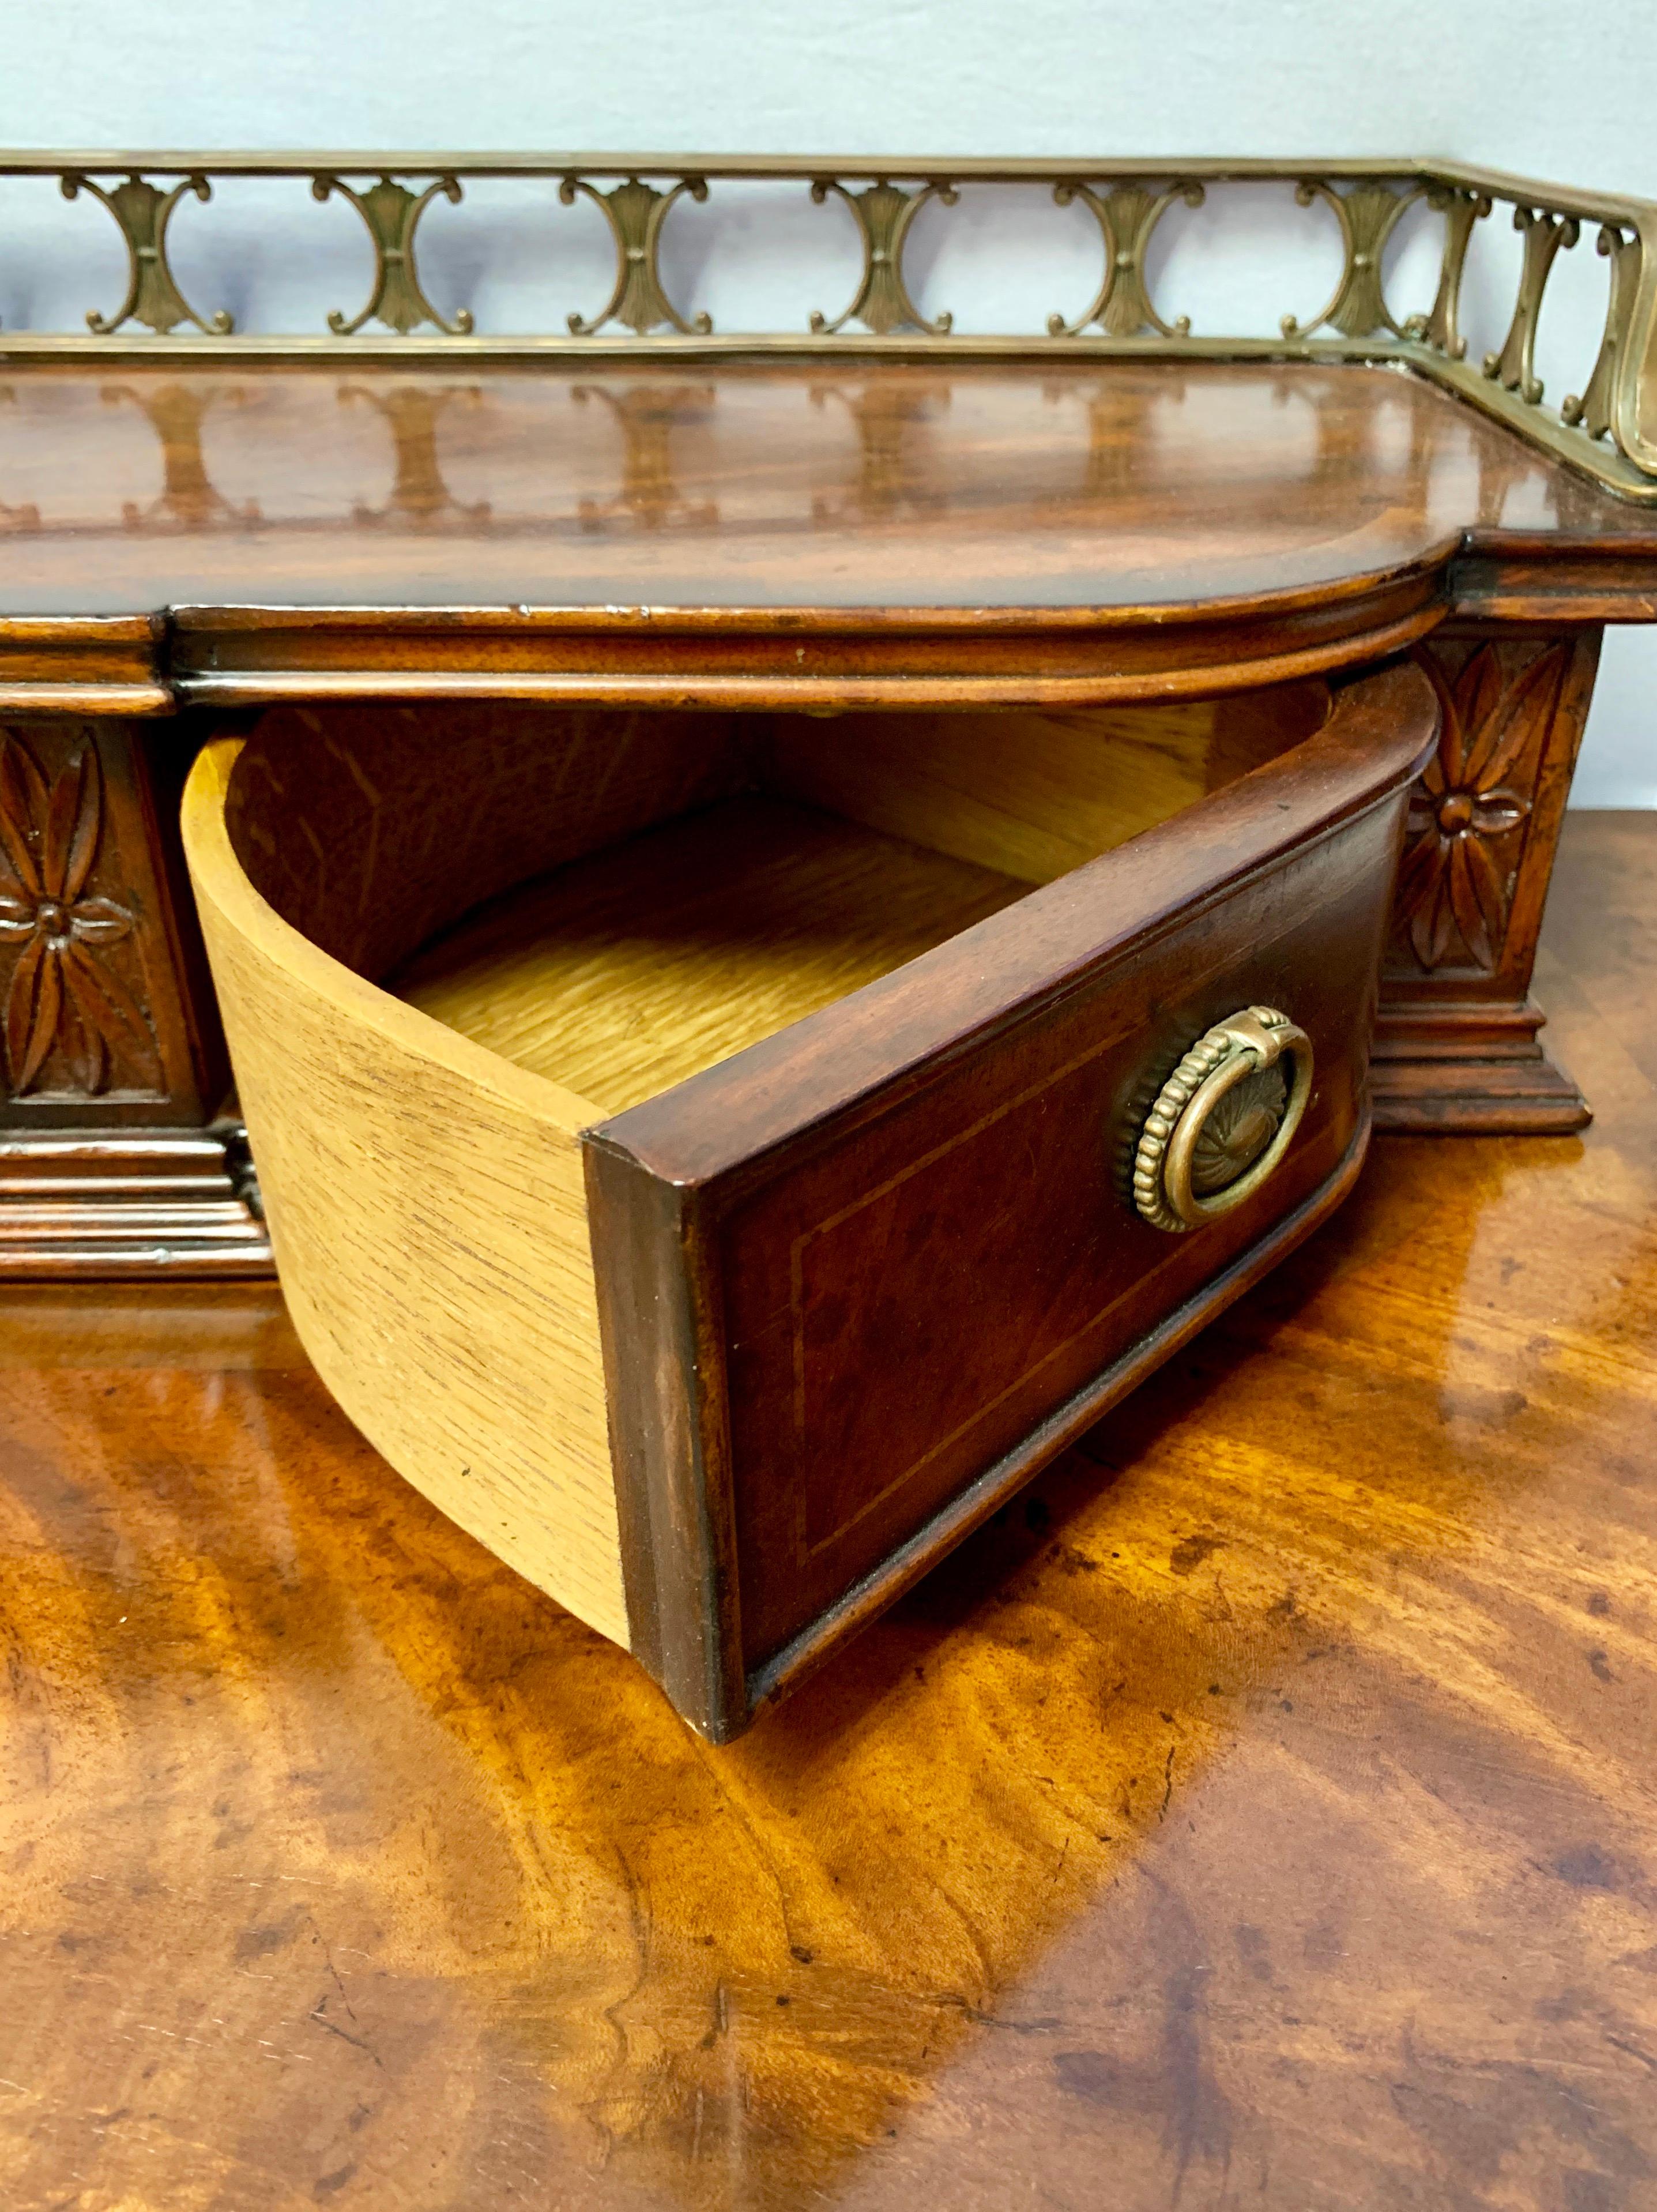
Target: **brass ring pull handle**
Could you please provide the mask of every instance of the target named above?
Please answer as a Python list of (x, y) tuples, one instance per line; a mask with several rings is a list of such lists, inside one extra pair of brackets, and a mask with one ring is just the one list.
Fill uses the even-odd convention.
[(1233, 1015), (1208, 1031), (1185, 1055), (1160, 1091), (1141, 1131), (1134, 1163), (1133, 1196), (1138, 1213), (1158, 1228), (1178, 1232), (1195, 1228), (1241, 1204), (1273, 1172), (1289, 1146), (1311, 1096), (1313, 1048), (1304, 1031), (1278, 1010), (1256, 1006)]

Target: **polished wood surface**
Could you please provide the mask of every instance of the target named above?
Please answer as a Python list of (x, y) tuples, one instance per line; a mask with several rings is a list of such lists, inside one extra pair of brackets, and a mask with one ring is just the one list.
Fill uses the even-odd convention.
[(1430, 385), (1383, 368), (1270, 363), (728, 363), (678, 374), (598, 361), (584, 369), (152, 371), (15, 370), (0, 416), (0, 699), (161, 711), (173, 695), (221, 704), (292, 696), (541, 696), (767, 706), (792, 696), (854, 706), (906, 693), (1067, 704), (1288, 677), (1398, 649), (1459, 605), (1463, 613), (1545, 604), (1545, 619), (1649, 619), (1657, 603), (1657, 525)]
[(9, 2212), (440, 2211), (519, 2202), (606, 2212), (1055, 2207), (1055, 2212), (1213, 2212), (1243, 2202), (1380, 2212), (1643, 2212), (1657, 2176), (1657, 1823), (1652, 1807), (1657, 1146), (1657, 822), (1572, 817), (1539, 964), (1563, 1056), (1599, 1104), (1581, 1139), (1379, 1140), (1357, 1197), (1321, 1235), (795, 1698), (722, 1753), (695, 1743), (632, 1662), (534, 1594), (395, 1479), (330, 1406), (269, 1290), (8, 1292), (0, 1346), (5, 1673), (0, 2186)]
[(1657, 546), (1657, 520), (1577, 477), (1428, 383), (1384, 369), (1259, 364), (1079, 363), (1046, 360), (1009, 363), (725, 363), (689, 371), (602, 362), (575, 368), (191, 370), (9, 368), (0, 425), (0, 482), (10, 519), (0, 546), (0, 612), (142, 615), (155, 608), (445, 606), (950, 608), (1141, 605), (1316, 589), (1430, 560), (1467, 531), (1603, 543), (1622, 552)]

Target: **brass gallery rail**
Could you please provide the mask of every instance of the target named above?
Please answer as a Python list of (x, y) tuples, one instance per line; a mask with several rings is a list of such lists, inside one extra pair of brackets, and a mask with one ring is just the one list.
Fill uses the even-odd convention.
[[(129, 253), (127, 291), (109, 312), (88, 313), (88, 335), (0, 331), (0, 360), (106, 357), (313, 360), (320, 354), (427, 358), (593, 354), (1071, 354), (1396, 362), (1429, 377), (1626, 498), (1657, 501), (1657, 204), (1434, 161), (965, 161), (593, 155), (131, 154), (17, 154), (0, 158), (0, 175), (56, 179), (64, 196), (99, 200), (117, 222)], [(367, 296), (355, 313), (333, 311), (316, 334), (237, 334), (228, 313), (200, 310), (186, 298), (168, 260), (168, 228), (182, 201), (211, 202), (215, 178), (293, 178), (319, 202), (343, 198), (361, 216), (373, 253)], [(565, 204), (590, 200), (609, 222), (616, 259), (610, 297), (549, 335), (481, 335), (465, 308), (446, 318), (422, 289), (415, 249), (421, 218), (434, 198), (461, 204), (468, 179), (544, 179)], [(862, 241), (863, 269), (852, 299), (836, 316), (804, 311), (798, 330), (715, 332), (708, 315), (671, 297), (660, 266), (663, 229), (681, 198), (706, 201), (715, 186), (791, 180), (850, 210)], [(916, 216), (928, 205), (954, 206), (963, 185), (1017, 186), (1085, 207), (1099, 226), (1102, 268), (1095, 295), (1027, 336), (965, 336), (918, 308), (905, 276), (905, 252)], [(1223, 187), (1277, 181), (1309, 216), (1338, 224), (1344, 259), (1330, 297), (1311, 315), (1284, 313), (1275, 339), (1198, 332), (1155, 304), (1147, 269), (1153, 235), (1171, 206), (1201, 210)], [(1606, 312), (1595, 359), (1557, 410), (1545, 405), (1534, 362), (1539, 319), (1555, 259), (1593, 228), (1610, 270)], [(1477, 225), (1506, 207), (1524, 242), (1510, 324), (1501, 348), (1472, 362), (1458, 320), (1462, 278)], [(1401, 218), (1419, 203), (1442, 224), (1435, 295), (1413, 307), (1388, 300), (1382, 259)]]

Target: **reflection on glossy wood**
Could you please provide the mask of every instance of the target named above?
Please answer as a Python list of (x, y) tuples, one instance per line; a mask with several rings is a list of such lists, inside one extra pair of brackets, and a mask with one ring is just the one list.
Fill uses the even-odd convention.
[(1657, 2171), (1657, 1921), (1648, 1735), (1656, 1674), (1656, 1069), (1657, 841), (1642, 817), (1573, 817), (1540, 967), (1569, 1052), (1601, 1108), (1581, 1142), (1387, 1143), (1339, 1220), (789, 1705), (724, 1753), (695, 1744), (634, 1667), (457, 1534), (354, 1437), (305, 1370), (272, 1292), (12, 1297), (0, 1341), (5, 1635), (0, 2179), (9, 2212), (120, 2205), (124, 2212), (548, 2203), (592, 2212), (945, 2205), (1096, 2209), (1207, 2212), (1237, 2203), (1644, 2212)]
[(44, 710), (164, 710), (179, 698), (222, 705), (281, 697), (485, 696), (686, 705), (1088, 704), (1236, 688), (1359, 664), (1411, 644), (1450, 612), (1559, 623), (1649, 618), (1657, 601), (1657, 525), (1431, 387), (1361, 366), (1139, 362), (724, 362), (692, 380), (598, 360), (574, 368), (286, 370), (232, 380), (207, 370), (127, 368), (117, 386), (70, 368), (17, 370), (0, 424), (0, 489), (15, 527), (0, 538), (0, 699)]
[(337, 394), (342, 404), (361, 402), (376, 411), (393, 436), (396, 476), (382, 506), (359, 500), (353, 506), (353, 520), (361, 526), (428, 531), (445, 527), (472, 532), (487, 524), (491, 510), (489, 500), (470, 502), (456, 500), (444, 479), (439, 448), (439, 427), (446, 413), (457, 403), (476, 406), (485, 398), (480, 386), (452, 383), (436, 391), (414, 383), (389, 388), (342, 382)]
[[(1571, 545), (1652, 554), (1657, 525), (1425, 384), (1375, 368), (1296, 365), (1042, 362), (1026, 363), (726, 363), (682, 377), (598, 360), (566, 368), (290, 369), (259, 374), (124, 367), (117, 382), (81, 369), (12, 368), (0, 422), (0, 494), (20, 521), (0, 542), (0, 610), (80, 615), (189, 604), (974, 606), (1153, 604), (1321, 584), (1451, 555), (1463, 531)], [(429, 543), (440, 511), (445, 555)]]

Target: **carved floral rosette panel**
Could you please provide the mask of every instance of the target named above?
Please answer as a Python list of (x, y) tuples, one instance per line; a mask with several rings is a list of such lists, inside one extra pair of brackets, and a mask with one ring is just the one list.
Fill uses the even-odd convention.
[(142, 939), (157, 925), (143, 813), (118, 760), (113, 788), (105, 750), (112, 741), (89, 724), (0, 724), (0, 1006), (3, 1010), (7, 1121), (32, 1118), (29, 1109), (61, 1104), (166, 1099), (170, 1093), (161, 1042), (150, 1010)]
[(1394, 974), (1485, 981), (1498, 976), (1507, 962), (1525, 858), (1537, 825), (1539, 793), (1559, 742), (1559, 727), (1573, 653), (1568, 641), (1519, 638), (1436, 638), (1417, 653), (1439, 694), (1442, 725), (1436, 752), (1412, 794), (1396, 899), (1390, 969)]

